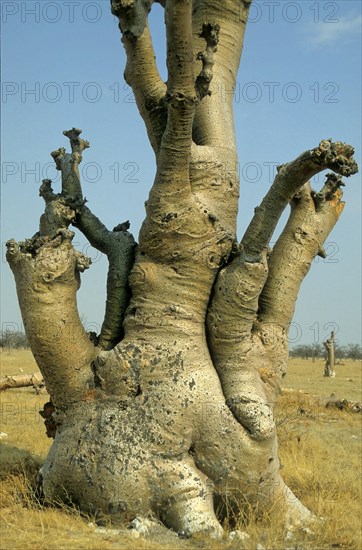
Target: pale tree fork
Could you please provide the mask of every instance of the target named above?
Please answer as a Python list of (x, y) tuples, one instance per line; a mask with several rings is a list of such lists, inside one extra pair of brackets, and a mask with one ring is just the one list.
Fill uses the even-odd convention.
[[(53, 401), (56, 436), (39, 477), (46, 502), (71, 499), (81, 509), (118, 522), (152, 514), (174, 530), (190, 534), (201, 530), (220, 537), (223, 531), (214, 510), (214, 494), (221, 494), (237, 505), (241, 495), (257, 509), (296, 523), (306, 521), (312, 516), (287, 487), (280, 476), (273, 407), (286, 368), (288, 331), (300, 285), (316, 254), (324, 255), (323, 243), (342, 212), (341, 177), (357, 173), (352, 146), (327, 140), (279, 168), (275, 181), (255, 213), (240, 243), (235, 239), (239, 188), (231, 93), (235, 86), (250, 2), (246, 0), (168, 0), (160, 3), (165, 7), (168, 81), (162, 82), (156, 66), (148, 24), (152, 0), (112, 0), (112, 13), (118, 17), (127, 57), (126, 80), (131, 85), (156, 158), (157, 171), (146, 206), (146, 217), (141, 229), (137, 248), (125, 222), (110, 232), (85, 205), (79, 178), (78, 164), (87, 145), (76, 128), (64, 133), (70, 139), (71, 154), (60, 149), (52, 154), (62, 175), (62, 192), (56, 195), (46, 179), (40, 190), (46, 204), (37, 235), (24, 243), (8, 242), (8, 259), (15, 276), (21, 310), (29, 342)], [(99, 338), (90, 340), (81, 324), (76, 305), (79, 273), (89, 266), (89, 260), (72, 248), (70, 223), (79, 228), (94, 246), (108, 255), (109, 265), (105, 319)], [(267, 248), (276, 225), (288, 202), (292, 205), (289, 219), (272, 252)], [(312, 176), (327, 169), (332, 171), (320, 193), (313, 193), (308, 182)]]

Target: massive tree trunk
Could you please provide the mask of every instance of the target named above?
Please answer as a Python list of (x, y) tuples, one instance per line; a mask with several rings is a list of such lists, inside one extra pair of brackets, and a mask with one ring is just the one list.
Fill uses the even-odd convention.
[[(55, 408), (56, 436), (40, 475), (45, 501), (71, 500), (87, 511), (119, 521), (131, 520), (137, 515), (155, 514), (168, 526), (180, 532), (207, 531), (217, 537), (223, 532), (214, 510), (214, 496), (221, 493), (232, 503), (247, 499), (257, 510), (284, 514), (288, 522), (306, 521), (311, 515), (281, 479), (273, 407), (287, 363), (287, 335), (300, 285), (315, 255), (324, 253), (322, 244), (342, 213), (341, 177), (357, 172), (352, 146), (327, 140), (279, 168), (275, 181), (256, 211), (240, 243), (235, 239), (239, 189), (231, 93), (235, 85), (250, 1), (227, 0), (221, 4), (213, 0), (167, 0), (164, 4), (167, 35), (168, 83), (162, 82), (156, 67), (147, 20), (152, 1), (113, 0), (112, 11), (118, 18), (127, 55), (126, 78), (132, 88), (156, 156), (157, 170), (146, 207), (146, 217), (136, 246), (126, 222), (109, 231), (84, 203), (78, 169), (83, 150), (89, 145), (75, 128), (64, 133), (70, 139), (71, 154), (62, 149), (51, 153), (62, 176), (62, 192), (56, 195), (46, 179), (40, 190), (46, 206), (37, 235), (22, 243), (8, 242), (8, 259), (15, 276), (26, 333)], [(109, 262), (105, 319), (100, 335), (90, 338), (84, 331), (76, 308), (76, 293), (80, 283), (79, 275), (91, 262), (73, 249), (70, 223), (79, 228), (94, 247), (107, 254)], [(290, 202), (292, 210), (287, 224), (272, 251), (267, 248), (281, 213)], [(312, 191), (308, 182), (312, 176), (327, 169), (332, 171), (319, 193)]]

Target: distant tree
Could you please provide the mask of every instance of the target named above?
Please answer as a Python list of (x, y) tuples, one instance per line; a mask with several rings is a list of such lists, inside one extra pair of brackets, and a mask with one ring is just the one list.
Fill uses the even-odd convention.
[(0, 345), (2, 348), (7, 350), (10, 355), (12, 349), (25, 349), (29, 347), (27, 337), (25, 333), (20, 331), (15, 331), (8, 329), (1, 331), (0, 338)]
[(349, 343), (346, 347), (345, 353), (347, 358), (352, 359), (353, 361), (362, 359), (362, 349), (360, 345), (359, 344), (355, 344)]
[(293, 348), (290, 352), (291, 357), (300, 358), (307, 359), (305, 360), (312, 358), (313, 362), (318, 358), (323, 358), (323, 349), (321, 343), (314, 343), (312, 344), (301, 344)]
[(290, 350), (290, 356), (294, 358), (300, 358), (307, 359), (308, 357), (309, 349), (308, 351), (308, 346), (303, 344), (301, 344), (297, 346)]
[[(327, 358), (327, 350), (323, 347), (321, 343), (316, 342), (312, 344), (300, 344), (291, 349), (289, 353), (291, 358), (302, 358), (306, 360), (311, 359), (314, 361), (319, 358)], [(360, 345), (350, 343), (346, 346), (339, 345), (338, 342), (334, 341), (334, 352), (335, 360), (339, 360), (348, 358), (354, 360), (358, 360), (362, 359), (362, 349)]]
[(326, 360), (324, 374), (325, 377), (334, 377), (335, 375), (334, 369), (335, 359), (335, 333), (336, 332), (332, 331), (330, 337), (323, 344), (326, 350)]
[(310, 351), (313, 362), (315, 362), (316, 359), (323, 357), (323, 347), (319, 342), (315, 342), (308, 347), (310, 347)]
[(295, 347), (290, 349), (289, 352), (289, 356), (292, 358), (296, 358), (300, 357), (300, 354), (299, 350), (300, 346), (295, 346)]
[(347, 348), (344, 346), (339, 345), (338, 342), (335, 342), (334, 344), (334, 348), (335, 360), (337, 360), (339, 361), (346, 358), (347, 356)]

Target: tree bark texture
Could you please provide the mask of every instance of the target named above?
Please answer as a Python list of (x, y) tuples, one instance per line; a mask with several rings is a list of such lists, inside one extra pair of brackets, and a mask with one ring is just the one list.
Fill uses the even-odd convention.
[[(276, 179), (255, 213), (240, 243), (235, 237), (239, 187), (231, 92), (235, 87), (250, 0), (168, 0), (164, 2), (167, 37), (168, 82), (162, 82), (156, 66), (147, 19), (152, 0), (112, 0), (112, 13), (117, 17), (127, 55), (126, 80), (132, 87), (156, 157), (157, 169), (146, 206), (146, 216), (136, 245), (126, 222), (109, 231), (84, 203), (78, 167), (88, 143), (80, 138), (80, 129), (63, 132), (70, 141), (71, 153), (62, 148), (52, 154), (62, 175), (62, 191), (56, 195), (46, 179), (40, 190), (46, 206), (37, 235), (22, 243), (8, 242), (8, 260), (15, 276), (21, 310), (29, 342), (54, 404), (55, 439), (40, 475), (45, 501), (71, 500), (87, 511), (116, 521), (128, 521), (139, 515), (155, 514), (166, 526), (187, 534), (203, 530), (218, 538), (223, 532), (214, 509), (214, 495), (223, 495), (236, 510), (242, 496), (260, 512), (284, 514), (287, 522), (303, 522), (312, 516), (281, 479), (273, 409), (287, 361), (287, 336), (300, 286), (316, 254), (324, 254), (323, 243), (343, 211), (341, 178), (357, 172), (352, 146), (327, 140), (278, 168)], [(91, 338), (84, 331), (75, 305), (81, 274), (91, 261), (73, 249), (70, 223), (81, 230), (93, 246), (107, 254), (109, 262), (105, 319), (100, 336)], [(281, 214), (289, 203), (291, 207), (290, 219), (272, 251), (267, 247)], [(327, 169), (332, 171), (319, 193), (312, 191), (308, 182), (312, 176)]]

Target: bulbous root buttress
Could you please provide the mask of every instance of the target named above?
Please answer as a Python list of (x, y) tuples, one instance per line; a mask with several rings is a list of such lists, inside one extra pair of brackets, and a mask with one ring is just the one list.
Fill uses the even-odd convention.
[(115, 523), (131, 521), (137, 516), (156, 516), (168, 527), (187, 536), (201, 531), (219, 539), (224, 533), (214, 511), (214, 497), (220, 495), (231, 503), (245, 498), (261, 512), (268, 512), (273, 506), (278, 515), (284, 513), (288, 520), (296, 523), (306, 522), (311, 516), (280, 478), (275, 435), (262, 441), (253, 438), (236, 420), (226, 405), (218, 377), (209, 359), (206, 346), (196, 341), (181, 341), (158, 344), (141, 342), (122, 342), (113, 353), (104, 354), (108, 359), (98, 361), (97, 372), (100, 380), (106, 387), (108, 372), (114, 377), (114, 364), (118, 364), (120, 384), (115, 389), (115, 394), (85, 403), (78, 403), (68, 409), (59, 427), (49, 455), (41, 471), (42, 489), (47, 502), (70, 500), (84, 510), (97, 516), (99, 520), (109, 515)]

